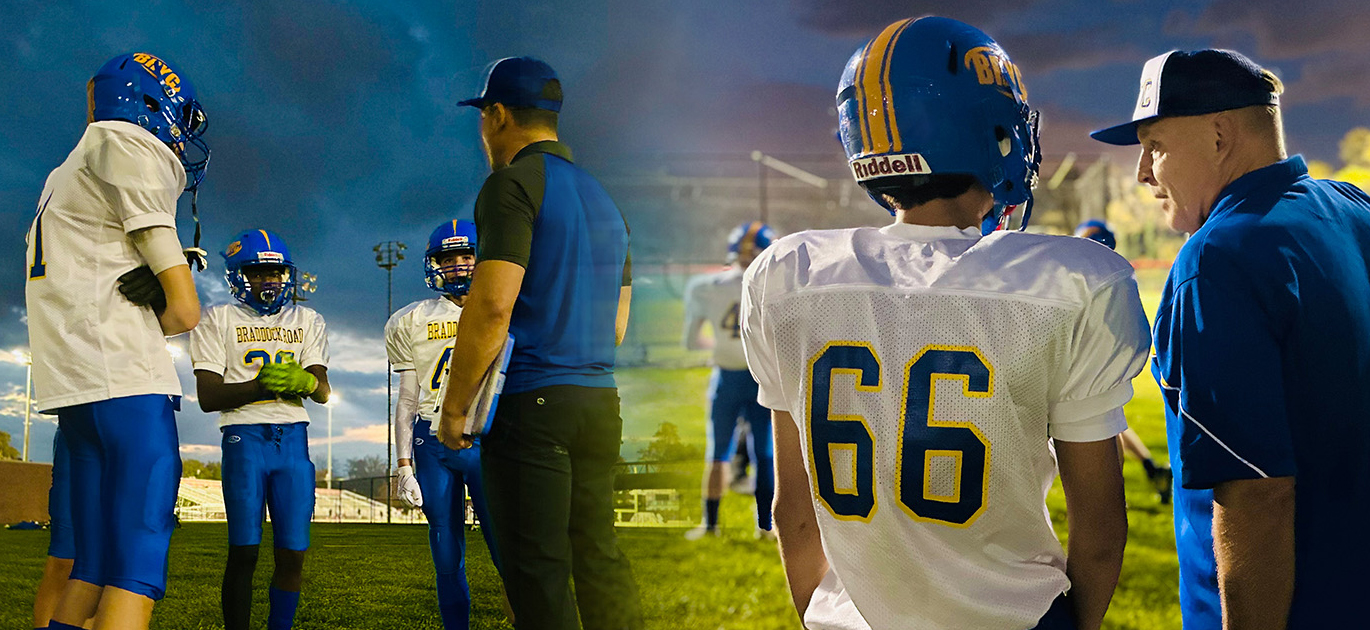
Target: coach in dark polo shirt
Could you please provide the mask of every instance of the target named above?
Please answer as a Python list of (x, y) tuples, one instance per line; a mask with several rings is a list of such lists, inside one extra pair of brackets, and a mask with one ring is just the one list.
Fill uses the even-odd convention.
[(459, 325), (440, 425), (440, 441), (455, 448), (470, 445), (460, 430), (481, 378), (509, 332), (516, 338), (492, 431), (482, 439), (482, 470), (503, 577), (518, 629), (577, 629), (577, 609), (585, 629), (634, 629), (643, 627), (638, 597), (628, 561), (617, 546), (613, 526), (613, 468), (619, 456), (622, 426), (614, 374), (615, 349), (625, 335), (631, 290), (627, 227), (620, 212), (598, 181), (572, 163), (571, 151), (557, 140), (557, 118), (562, 102), (561, 86), (552, 68), (540, 60), (524, 57), (502, 59), (489, 68), (481, 96), (460, 103), (480, 108), (482, 140), (493, 171), (478, 194), (475, 212), (479, 246), (475, 276)]

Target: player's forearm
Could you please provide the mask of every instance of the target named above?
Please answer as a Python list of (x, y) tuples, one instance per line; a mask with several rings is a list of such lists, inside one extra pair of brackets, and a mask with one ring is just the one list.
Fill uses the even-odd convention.
[(162, 287), (166, 297), (166, 308), (156, 314), (164, 336), (172, 336), (190, 331), (198, 324), (200, 316), (200, 305), (191, 274), (188, 266), (178, 265), (157, 274), (157, 278)]
[(620, 347), (626, 337), (626, 332), (628, 327), (632, 289), (630, 285), (621, 287), (615, 325), (616, 341), (615, 345)]
[(239, 383), (220, 383), (213, 385), (200, 384), (197, 388), (197, 394), (202, 411), (207, 413), (224, 411), (239, 408), (260, 400), (268, 399), (271, 395), (255, 380)]
[(1059, 469), (1066, 498), (1069, 533), (1067, 556), (1067, 575), (1071, 584), (1071, 602), (1074, 609), (1079, 630), (1096, 630), (1101, 624), (1117, 585), (1125, 548), (1128, 524), (1121, 471), (1116, 438), (1091, 442), (1076, 442), (1056, 441)]
[(419, 388), (417, 374), (414, 370), (401, 370), (400, 379), (393, 420), (397, 460), (400, 466), (410, 465), (413, 448), (413, 441), (414, 419), (417, 414), (419, 397)]
[(1071, 601), (1075, 611), (1079, 630), (1093, 630), (1099, 628), (1116, 589), (1121, 569), (1126, 541), (1127, 524), (1124, 516), (1115, 519), (1098, 530), (1070, 519), (1067, 564), (1067, 575), (1071, 584)]
[(321, 404), (327, 403), (331, 392), (331, 388), (328, 379), (326, 367), (319, 365), (312, 365), (304, 369), (317, 379), (317, 385), (314, 391), (309, 394), (309, 398), (315, 402)]
[(776, 484), (773, 502), (773, 521), (778, 536), (781, 556), (794, 604), (801, 617), (807, 609), (815, 591), (828, 571), (828, 562), (822, 547), (821, 537), (809, 488), (809, 479), (803, 463), (803, 453), (797, 426), (788, 412), (772, 411), (772, 420), (775, 449)]
[(1292, 477), (1236, 481), (1219, 484), (1214, 490), (1214, 543), (1225, 630), (1282, 630), (1286, 625), (1294, 587), (1295, 547), (1295, 483)]
[(793, 602), (800, 616), (805, 613), (815, 592), (828, 570), (829, 566), (821, 544), (821, 538), (816, 521), (812, 517), (812, 503), (805, 506), (810, 515), (809, 519), (790, 516), (795, 511), (788, 506), (782, 506), (778, 499), (774, 507), (773, 518), (778, 535), (780, 553)]

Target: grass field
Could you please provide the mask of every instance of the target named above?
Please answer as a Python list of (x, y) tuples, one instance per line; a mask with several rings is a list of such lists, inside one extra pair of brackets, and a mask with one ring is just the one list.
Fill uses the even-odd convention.
[[(619, 538), (633, 565), (649, 627), (666, 630), (766, 630), (798, 627), (774, 544), (751, 539), (750, 498), (728, 494), (723, 503), (724, 537), (687, 544), (676, 530), (622, 530)], [(296, 627), (305, 630), (340, 628), (440, 629), (425, 530), (422, 526), (315, 524)], [(1125, 466), (1130, 519), (1129, 541), (1120, 585), (1105, 624), (1105, 628), (1148, 630), (1180, 627), (1176, 589), (1177, 568), (1169, 507), (1158, 504), (1139, 465), (1130, 461)], [(153, 629), (220, 629), (219, 587), (227, 542), (224, 524), (186, 524), (173, 537), (169, 594), (154, 613)], [(635, 368), (619, 370), (626, 442), (649, 438), (661, 422), (674, 422), (688, 439), (703, 441), (705, 368)], [(47, 532), (0, 532), (0, 628), (28, 628), (32, 592), (40, 575), (48, 537)], [(498, 580), (479, 532), (468, 535), (468, 568), (474, 599), (474, 628), (510, 628), (500, 611)], [(1164, 420), (1159, 391), (1145, 371), (1135, 380), (1136, 396), (1127, 408), (1128, 417), (1156, 456), (1164, 460)], [(264, 627), (271, 558), (265, 553), (258, 569), (254, 621)], [(678, 305), (643, 308), (644, 313), (662, 314), (651, 334), (679, 335)], [(1148, 312), (1153, 314), (1163, 272), (1151, 271), (1140, 274), (1143, 300)], [(1048, 500), (1058, 528), (1064, 538), (1064, 500), (1058, 486)]]

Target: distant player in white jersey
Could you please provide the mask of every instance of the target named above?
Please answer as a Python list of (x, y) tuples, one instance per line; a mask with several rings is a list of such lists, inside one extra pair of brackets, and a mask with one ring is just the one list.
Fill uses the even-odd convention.
[(400, 498), (411, 506), (421, 507), (429, 523), (430, 546), (435, 568), (439, 609), (445, 630), (469, 628), (471, 599), (465, 568), (465, 531), (466, 497), (468, 490), (492, 559), (499, 565), (481, 479), (479, 437), (472, 448), (453, 451), (439, 442), (433, 423), (438, 419), (444, 383), (452, 362), (461, 358), (452, 356), (458, 322), (471, 285), (477, 241), (474, 222), (455, 220), (443, 223), (432, 232), (424, 259), (425, 281), (439, 296), (411, 303), (393, 314), (385, 326), (387, 353), (394, 370), (400, 374), (400, 392), (394, 415)]
[[(167, 557), (180, 469), (174, 412), (182, 391), (164, 337), (193, 329), (199, 318), (199, 301), (176, 231), (176, 203), (183, 190), (193, 191), (203, 175), (208, 153), (199, 137), (206, 122), (190, 81), (170, 64), (148, 53), (122, 54), (103, 65), (87, 86), (89, 123), (75, 150), (47, 179), (28, 237), (25, 264), (27, 316), (37, 408), (56, 415), (70, 454), (69, 486), (75, 557), (68, 584), (49, 628), (147, 628), (154, 602), (165, 594)], [(134, 276), (142, 279), (137, 301), (120, 293), (121, 283)], [(190, 149), (203, 151), (201, 159), (190, 158)]]
[(265, 506), (272, 520), (275, 566), (269, 593), (268, 630), (287, 630), (292, 626), (300, 595), (304, 557), (309, 545), (309, 529), (315, 502), (315, 468), (309, 456), (305, 397), (319, 404), (327, 402), (330, 390), (327, 374), (328, 348), (324, 319), (314, 310), (293, 303), (298, 273), (286, 244), (278, 235), (263, 229), (251, 229), (236, 235), (224, 250), (227, 283), (236, 302), (209, 307), (191, 336), (190, 353), (200, 406), (204, 412), (221, 412), (223, 493), (227, 512), (229, 548), (220, 596), (225, 630), (245, 630), (250, 627), (252, 580), (258, 557)]
[[(684, 345), (693, 350), (707, 347), (701, 333), (706, 321), (713, 327), (712, 359), (713, 367), (708, 391), (709, 411), (703, 507), (703, 523), (685, 534), (690, 541), (719, 533), (719, 507), (727, 474), (727, 464), (736, 449), (743, 449), (739, 436), (751, 450), (751, 460), (756, 468), (755, 500), (757, 537), (768, 536), (771, 529), (771, 506), (774, 484), (773, 455), (769, 412), (757, 403), (757, 384), (748, 371), (740, 333), (740, 310), (743, 271), (775, 238), (774, 230), (758, 220), (739, 225), (730, 235), (728, 243), (729, 267), (722, 271), (693, 278), (686, 287)], [(747, 423), (748, 431), (738, 431), (739, 419)]]
[[(777, 476), (775, 511), (785, 569), (796, 605), (809, 629), (1098, 629), (1117, 583), (1126, 537), (1126, 515), (1116, 437), (1126, 426), (1121, 409), (1149, 352), (1149, 334), (1130, 264), (1113, 252), (1083, 239), (1003, 230), (1023, 203), (1027, 221), (1038, 162), (1036, 118), (1025, 102), (1021, 76), (1002, 48), (980, 30), (955, 20), (933, 17), (895, 22), (849, 60), (838, 88), (839, 133), (857, 181), (896, 217), (892, 226), (802, 232), (778, 240), (746, 271), (742, 311), (744, 348), (764, 406), (773, 410)], [(1067, 501), (1069, 554), (1062, 551), (1044, 504), (1058, 466)]]

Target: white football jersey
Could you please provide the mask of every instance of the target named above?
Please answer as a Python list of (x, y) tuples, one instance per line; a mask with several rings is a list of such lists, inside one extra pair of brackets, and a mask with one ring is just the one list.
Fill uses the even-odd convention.
[(127, 234), (153, 226), (175, 227), (176, 203), (186, 181), (185, 171), (175, 154), (152, 134), (131, 122), (105, 121), (89, 124), (73, 152), (47, 179), (34, 220), (28, 233), (24, 270), (29, 337), (33, 366), (32, 374), (37, 408), (43, 411), (120, 397), (149, 394), (181, 395), (181, 386), (153, 309), (135, 306), (117, 291), (117, 277), (146, 263)]
[(419, 416), (425, 420), (436, 422), (444, 384), (448, 373), (459, 320), (462, 309), (446, 297), (435, 297), (409, 304), (392, 315), (385, 327), (386, 350), (394, 371), (416, 370), (419, 381)]
[(743, 271), (734, 265), (722, 271), (693, 277), (687, 285), (685, 296), (687, 333), (692, 328), (695, 321), (702, 320), (710, 322), (713, 328), (714, 344), (712, 352), (713, 364), (720, 368), (730, 370), (742, 370), (747, 368), (740, 332), (740, 311)]
[(805, 616), (809, 628), (938, 629), (1024, 629), (1033, 627), (1068, 585), (1064, 552), (1052, 528), (1044, 499), (1057, 471), (1050, 439), (1084, 442), (1108, 439), (1127, 428), (1120, 408), (1132, 397), (1131, 382), (1146, 362), (1151, 338), (1130, 264), (1108, 248), (1086, 239), (1013, 232), (980, 237), (979, 230), (897, 224), (888, 227), (804, 232), (777, 240), (747, 271), (742, 309), (743, 335), (749, 367), (760, 385), (759, 403), (791, 414), (798, 425), (823, 545), (834, 575), (824, 581)]
[[(247, 382), (256, 378), (261, 368), (268, 362), (280, 363), (291, 357), (304, 368), (316, 365), (326, 366), (329, 358), (327, 338), (324, 319), (315, 310), (289, 303), (275, 314), (264, 316), (237, 301), (205, 309), (199, 324), (191, 333), (189, 350), (193, 368), (221, 374), (227, 384)], [(220, 413), (219, 426), (249, 424), (285, 424), (310, 421), (301, 398), (272, 397)]]

